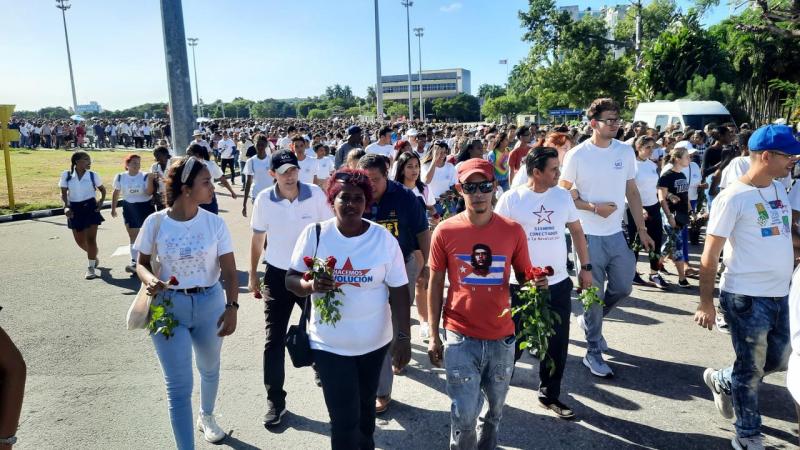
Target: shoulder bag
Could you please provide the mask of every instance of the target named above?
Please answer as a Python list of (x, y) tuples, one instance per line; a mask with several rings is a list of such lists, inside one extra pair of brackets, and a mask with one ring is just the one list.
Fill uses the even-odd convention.
[[(150, 311), (150, 307), (153, 297), (147, 294), (147, 285), (142, 282), (139, 291), (127, 311), (126, 320), (128, 330), (140, 329), (144, 329), (149, 321)], [(151, 247), (150, 262), (152, 272), (158, 276), (160, 265), (157, 261), (157, 247), (156, 243), (163, 215), (158, 213), (154, 218), (155, 224), (155, 231)]]
[[(311, 300), (309, 295), (305, 300), (303, 310), (298, 324), (290, 326), (287, 332), (286, 337), (285, 344), (291, 360), (294, 367), (298, 368), (311, 366), (313, 362), (313, 357), (307, 332), (307, 324), (310, 318), (310, 308)], [(316, 245), (314, 253), (315, 258), (319, 244), (321, 228), (320, 223), (316, 223), (315, 227), (316, 235)]]

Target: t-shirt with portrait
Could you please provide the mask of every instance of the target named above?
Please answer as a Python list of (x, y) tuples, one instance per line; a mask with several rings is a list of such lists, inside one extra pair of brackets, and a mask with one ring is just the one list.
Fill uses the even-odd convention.
[[(174, 275), (178, 280), (179, 284), (173, 288), (180, 289), (211, 286), (219, 281), (220, 273), (219, 256), (234, 252), (230, 233), (223, 219), (218, 216), (200, 208), (192, 219), (185, 221), (176, 221), (169, 217), (166, 209), (148, 216), (144, 223), (134, 244), (134, 249), (148, 256), (152, 251), (153, 238), (156, 238), (156, 251), (161, 266), (158, 278), (165, 281)], [(159, 216), (161, 220), (157, 238), (155, 236), (156, 220)]]
[[(308, 327), (308, 332), (311, 348), (345, 356), (362, 355), (376, 350), (388, 344), (394, 338), (388, 288), (405, 286), (408, 282), (404, 260), (398, 243), (388, 230), (373, 222), (367, 221), (369, 228), (359, 236), (349, 237), (343, 236), (336, 226), (336, 218), (324, 221), (320, 225), (319, 245), (316, 249), (316, 224), (309, 224), (300, 235), (293, 251), (290, 268), (302, 273), (308, 270), (303, 260), (304, 256), (326, 259), (329, 255), (337, 259), (333, 273), (334, 282), (344, 292), (335, 295), (343, 303), (338, 307), (342, 318), (334, 325), (322, 324), (316, 309), (312, 307)], [(321, 294), (314, 293), (312, 299), (320, 298)]]
[(509, 278), (513, 275), (512, 271), (522, 274), (531, 266), (526, 236), (522, 226), (498, 214), (493, 214), (489, 224), (482, 226), (474, 226), (463, 212), (438, 224), (433, 234), (430, 256), (430, 269), (437, 272), (446, 272), (450, 284), (443, 310), (444, 328), (478, 339), (499, 340), (514, 334), (514, 324), (509, 314), (500, 316), (510, 305)]

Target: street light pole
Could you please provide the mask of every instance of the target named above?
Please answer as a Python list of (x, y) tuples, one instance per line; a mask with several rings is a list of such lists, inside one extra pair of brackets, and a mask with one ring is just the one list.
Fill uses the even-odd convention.
[(202, 117), (203, 113), (199, 95), (199, 88), (197, 74), (196, 65), (196, 61), (195, 48), (198, 44), (198, 38), (187, 38), (188, 44), (192, 49), (193, 60), (193, 64), (195, 83), (195, 87), (197, 103), (197, 111), (198, 117)]
[(189, 143), (195, 122), (191, 96), (191, 87), (186, 46), (186, 41), (181, 0), (161, 0), (160, 4), (167, 76), (169, 95), (169, 107), (171, 127), (171, 143), (176, 155), (183, 156)]
[(65, 13), (66, 10), (71, 8), (71, 5), (67, 3), (67, 0), (56, 0), (56, 7), (62, 11), (62, 17), (65, 35), (67, 53), (72, 95), (73, 107), (73, 113), (77, 115), (77, 102), (73, 71), (71, 60), (71, 56), (66, 22)]
[(379, 121), (383, 121), (383, 98), (381, 74), (380, 40), (379, 21), (379, 13), (378, 0), (374, 0), (375, 25), (376, 55), (376, 103), (377, 117)]
[(420, 105), (420, 119), (424, 122), (426, 117), (424, 111), (423, 89), (422, 80), (422, 71), (421, 48), (421, 38), (423, 35), (424, 28), (418, 27), (414, 28), (415, 36), (418, 37), (419, 66), (418, 78)]
[(413, 1), (407, 0), (402, 0), (401, 3), (406, 8), (407, 18), (407, 38), (408, 60), (408, 99), (409, 117), (409, 121), (413, 121), (414, 116), (413, 112), (412, 87), (411, 63), (410, 42), (410, 35), (411, 31), (410, 24), (410, 14), (409, 10), (412, 5), (413, 7)]

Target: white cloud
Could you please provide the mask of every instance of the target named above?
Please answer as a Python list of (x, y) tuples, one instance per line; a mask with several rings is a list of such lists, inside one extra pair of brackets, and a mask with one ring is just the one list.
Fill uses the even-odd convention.
[(458, 2), (454, 2), (454, 3), (440, 7), (440, 11), (444, 12), (445, 13), (451, 13), (457, 11), (462, 8), (462, 3)]

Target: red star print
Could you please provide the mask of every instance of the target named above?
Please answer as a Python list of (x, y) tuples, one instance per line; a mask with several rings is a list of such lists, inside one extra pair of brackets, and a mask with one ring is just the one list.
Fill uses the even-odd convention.
[[(333, 273), (334, 281), (339, 277), (350, 277), (355, 276), (360, 277), (365, 275), (372, 269), (360, 270), (355, 270), (352, 265), (350, 258), (348, 257), (345, 263), (341, 269), (334, 269)], [(336, 282), (336, 286), (340, 287), (346, 284), (349, 284), (355, 287), (360, 287), (360, 283), (346, 283)]]

